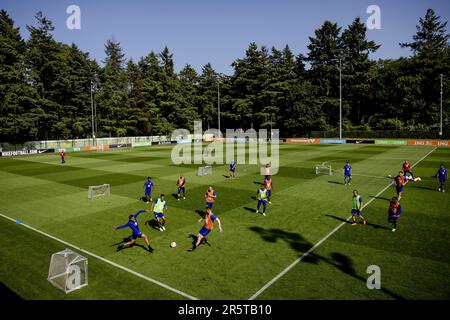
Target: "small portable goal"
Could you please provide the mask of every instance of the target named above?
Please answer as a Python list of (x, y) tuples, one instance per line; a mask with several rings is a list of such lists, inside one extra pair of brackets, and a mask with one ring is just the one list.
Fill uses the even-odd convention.
[(82, 288), (88, 285), (88, 259), (71, 250), (65, 248), (65, 250), (52, 254), (50, 264), (47, 280), (53, 285), (67, 294), (71, 292)]
[(315, 172), (317, 176), (319, 174), (332, 175), (332, 169), (331, 165), (317, 164), (315, 168)]
[(102, 184), (104, 185), (94, 186), (89, 186), (88, 195), (88, 199), (92, 200), (96, 197), (103, 196), (110, 196), (110, 184)]
[(203, 176), (208, 174), (212, 174), (212, 167), (210, 166), (206, 166), (204, 167), (199, 167), (198, 170), (198, 176)]

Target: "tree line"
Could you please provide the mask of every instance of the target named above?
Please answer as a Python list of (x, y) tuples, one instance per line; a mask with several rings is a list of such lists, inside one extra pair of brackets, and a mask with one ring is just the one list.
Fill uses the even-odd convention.
[[(91, 109), (91, 87), (95, 103), (97, 137), (143, 136), (168, 134), (176, 128), (193, 129), (194, 120), (201, 120), (204, 128), (217, 128), (218, 86), (220, 90), (221, 128), (279, 128), (282, 137), (304, 136), (315, 130), (335, 130), (339, 122), (339, 69), (342, 75), (343, 130), (438, 130), (440, 103), (440, 74), (444, 75), (444, 89), (449, 87), (450, 55), (449, 36), (446, 25), (432, 9), (428, 9), (424, 17), (420, 19), (411, 41), (398, 44), (412, 51), (412, 55), (408, 58), (372, 60), (368, 56), (379, 49), (380, 45), (367, 39), (365, 23), (358, 18), (345, 28), (327, 20), (310, 36), (306, 54), (294, 54), (287, 44), (284, 48), (269, 48), (250, 43), (243, 57), (232, 62), (233, 73), (229, 76), (218, 73), (209, 62), (199, 72), (188, 64), (179, 72), (175, 72), (173, 55), (166, 46), (160, 53), (152, 52), (136, 61), (125, 59), (125, 55), (118, 41), (108, 39), (105, 45), (105, 58), (101, 65), (74, 44), (68, 45), (53, 39), (53, 23), (40, 12), (36, 13), (36, 25), (27, 27), (29, 39), (25, 41), (6, 10), (0, 10), (0, 142), (19, 143), (35, 140), (86, 138), (92, 136)], [(449, 128), (450, 112), (444, 107), (444, 128)], [(445, 93), (444, 106), (449, 106), (449, 96)]]

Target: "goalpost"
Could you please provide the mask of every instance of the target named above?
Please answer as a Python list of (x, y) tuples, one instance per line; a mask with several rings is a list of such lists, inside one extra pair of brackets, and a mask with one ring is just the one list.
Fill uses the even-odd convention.
[(331, 175), (332, 175), (332, 169), (331, 165), (319, 164), (317, 164), (315, 168), (316, 175), (320, 174)]
[(88, 195), (88, 199), (89, 199), (93, 200), (95, 197), (104, 196), (110, 196), (110, 184), (102, 184), (104, 185), (94, 186), (89, 186)]

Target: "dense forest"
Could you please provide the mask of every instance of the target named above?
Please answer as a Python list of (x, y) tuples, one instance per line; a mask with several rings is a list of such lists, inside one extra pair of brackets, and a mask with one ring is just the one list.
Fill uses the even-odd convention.
[[(166, 46), (160, 53), (152, 52), (136, 61), (126, 59), (119, 42), (114, 40), (106, 40), (104, 61), (100, 63), (89, 57), (89, 53), (81, 51), (75, 44), (69, 45), (56, 41), (52, 35), (54, 26), (40, 11), (36, 15), (36, 25), (27, 27), (29, 38), (25, 41), (6, 10), (0, 10), (0, 142), (21, 143), (34, 140), (85, 138), (92, 136), (91, 113), (91, 87), (95, 103), (97, 137), (134, 136), (167, 134), (176, 128), (192, 129), (194, 120), (202, 120), (204, 129), (217, 127), (218, 83), (220, 88), (221, 128), (278, 128), (282, 137), (306, 136), (309, 132), (317, 130), (336, 130), (339, 120), (339, 66), (341, 61), (343, 100), (343, 125), (345, 130), (439, 130), (440, 90), (440, 78), (443, 73), (444, 90), (449, 90), (450, 58), (449, 34), (446, 29), (447, 24), (431, 8), (419, 19), (416, 32), (411, 31), (412, 39), (399, 45), (413, 52), (408, 58), (372, 61), (368, 56), (379, 49), (380, 45), (367, 39), (365, 23), (358, 17), (346, 29), (328, 20), (309, 37), (308, 52), (296, 54), (287, 45), (283, 48), (268, 48), (251, 42), (243, 57), (232, 62), (233, 75), (218, 74), (209, 62), (199, 72), (188, 64), (178, 73), (174, 71), (173, 55)], [(444, 91), (444, 129), (450, 126), (449, 95)]]

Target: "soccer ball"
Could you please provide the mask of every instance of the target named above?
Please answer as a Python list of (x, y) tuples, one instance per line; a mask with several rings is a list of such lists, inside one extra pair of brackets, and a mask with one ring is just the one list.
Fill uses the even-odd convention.
[(170, 246), (171, 248), (175, 248), (177, 244), (175, 243), (177, 242), (171, 242)]
[(415, 181), (421, 181), (421, 179), (422, 178), (418, 177), (413, 180)]

